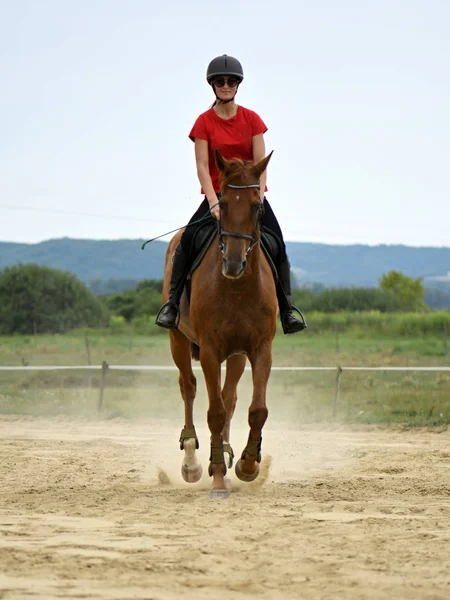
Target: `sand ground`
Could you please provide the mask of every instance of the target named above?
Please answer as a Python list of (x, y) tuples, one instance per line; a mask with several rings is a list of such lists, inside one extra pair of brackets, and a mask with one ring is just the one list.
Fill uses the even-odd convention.
[[(450, 432), (446, 430), (408, 430), (371, 427), (309, 426), (294, 430), (287, 424), (270, 424), (264, 431), (263, 452), (266, 456), (260, 483), (247, 485), (238, 482), (232, 473), (233, 493), (228, 501), (213, 501), (208, 498), (209, 477), (192, 486), (181, 481), (178, 437), (182, 423), (160, 420), (130, 421), (119, 419), (93, 421), (75, 418), (0, 417), (0, 598), (9, 600), (25, 598), (71, 598), (163, 600), (187, 598), (347, 600), (352, 599), (450, 599)], [(233, 432), (232, 441), (236, 454), (242, 451), (248, 431), (243, 428)], [(208, 431), (198, 427), (201, 441), (200, 457), (207, 472)]]

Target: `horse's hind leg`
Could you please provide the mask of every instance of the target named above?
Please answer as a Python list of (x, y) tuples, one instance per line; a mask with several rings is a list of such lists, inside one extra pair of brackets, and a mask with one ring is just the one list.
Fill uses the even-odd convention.
[(224, 448), (224, 452), (228, 452), (228, 467), (231, 468), (234, 456), (232, 448), (230, 444), (230, 424), (235, 410), (237, 399), (237, 386), (244, 370), (247, 359), (245, 355), (234, 355), (227, 359), (226, 366), (226, 376), (222, 392), (222, 397), (226, 412), (226, 421), (222, 433)]
[(268, 415), (268, 411), (266, 405), (266, 390), (272, 364), (271, 343), (259, 347), (258, 352), (253, 355), (249, 356), (252, 368), (253, 388), (252, 402), (249, 408), (249, 419), (250, 431), (248, 441), (239, 461), (236, 464), (235, 470), (237, 477), (243, 481), (249, 482), (255, 480), (259, 473), (259, 465), (261, 457), (262, 430)]
[(181, 470), (183, 479), (190, 483), (198, 482), (202, 475), (202, 468), (197, 459), (197, 455), (196, 451), (199, 445), (198, 440), (193, 421), (193, 405), (196, 393), (196, 379), (192, 370), (190, 351), (191, 344), (188, 338), (178, 330), (170, 330), (170, 344), (172, 356), (175, 363), (179, 370), (179, 384), (182, 397), (184, 402), (185, 414), (185, 424), (180, 436), (180, 448), (185, 451)]

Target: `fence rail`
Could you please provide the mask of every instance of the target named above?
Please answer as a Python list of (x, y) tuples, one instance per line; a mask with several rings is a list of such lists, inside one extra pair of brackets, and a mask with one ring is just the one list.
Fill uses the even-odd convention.
[[(450, 371), (450, 366), (430, 366), (426, 367), (414, 366), (404, 366), (390, 367), (386, 366), (378, 367), (337, 366), (323, 367), (317, 367), (311, 366), (299, 367), (293, 366), (279, 367), (273, 366), (270, 371), (335, 371), (339, 368), (343, 371)], [(102, 369), (103, 365), (85, 365), (67, 366), (63, 365), (47, 366), (0, 366), (0, 371), (28, 371), (75, 370), (98, 370)], [(136, 371), (140, 370), (159, 371), (176, 371), (179, 369), (175, 366), (153, 365), (108, 365), (108, 370), (125, 370)], [(201, 371), (201, 366), (192, 366), (193, 370)], [(246, 367), (244, 371), (251, 371), (251, 367)]]
[[(88, 371), (101, 370), (101, 376), (97, 409), (102, 410), (106, 376), (108, 370), (135, 371), (176, 371), (179, 369), (175, 366), (155, 365), (110, 365), (105, 361), (100, 365), (85, 365), (67, 366), (63, 365), (45, 366), (0, 366), (0, 371), (50, 371), (73, 370), (83, 370)], [(340, 366), (332, 367), (314, 367), (310, 366), (300, 367), (275, 367), (270, 370), (275, 371), (332, 371), (336, 373), (335, 390), (333, 404), (333, 418), (336, 418), (341, 378), (343, 371), (397, 371), (442, 372), (450, 372), (450, 366), (437, 366), (419, 367), (401, 366), (391, 367), (387, 366), (375, 367)], [(196, 371), (201, 371), (201, 367), (196, 365), (192, 369)], [(251, 371), (251, 367), (246, 367), (245, 371)]]

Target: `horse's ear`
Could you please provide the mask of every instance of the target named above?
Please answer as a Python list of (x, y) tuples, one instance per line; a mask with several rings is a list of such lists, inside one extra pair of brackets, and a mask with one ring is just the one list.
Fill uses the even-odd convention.
[(257, 179), (259, 179), (264, 171), (265, 171), (273, 153), (273, 149), (272, 151), (269, 155), (260, 161), (260, 162), (253, 166), (252, 170), (255, 175)]
[(224, 172), (226, 168), (228, 165), (228, 163), (221, 154), (217, 148), (216, 148), (214, 152), (216, 164), (219, 171)]

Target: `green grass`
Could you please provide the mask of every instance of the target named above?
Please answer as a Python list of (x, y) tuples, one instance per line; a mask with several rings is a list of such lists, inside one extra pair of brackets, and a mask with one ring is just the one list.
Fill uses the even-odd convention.
[[(442, 335), (430, 334), (391, 335), (387, 333), (372, 333), (359, 330), (338, 334), (338, 347), (335, 333), (328, 331), (319, 334), (312, 329), (298, 334), (285, 337), (278, 331), (273, 344), (274, 364), (287, 366), (304, 365), (318, 366), (339, 364), (349, 364), (362, 366), (366, 364), (431, 364), (450, 364), (450, 359), (445, 353), (445, 343)], [(86, 343), (88, 337), (92, 365), (99, 364), (104, 360), (112, 364), (172, 364), (168, 341), (167, 331), (155, 327), (160, 333), (153, 335), (136, 334), (130, 329), (124, 333), (114, 333), (109, 330), (99, 331), (85, 331), (56, 335), (18, 336), (0, 336), (0, 365), (6, 365), (80, 365), (87, 364), (88, 358)]]
[(367, 335), (380, 334), (392, 336), (403, 336), (427, 334), (443, 335), (445, 327), (450, 330), (450, 311), (434, 311), (415, 313), (382, 313), (378, 311), (358, 312), (343, 311), (336, 313), (328, 313), (312, 312), (307, 315), (312, 330), (318, 333), (338, 329), (341, 333), (345, 332), (355, 334)]
[[(83, 415), (90, 418), (127, 417), (165, 417), (183, 419), (183, 411), (178, 388), (178, 372), (108, 372), (102, 414), (97, 413), (100, 377), (100, 371), (88, 373), (84, 371), (19, 372), (0, 372), (0, 413), (42, 415)], [(337, 406), (336, 422), (345, 423), (398, 423), (410, 426), (440, 426), (450, 423), (450, 373), (431, 372), (343, 372)], [(414, 335), (362, 334), (361, 329), (339, 335), (339, 352), (336, 352), (335, 332), (316, 333), (312, 330), (293, 336), (277, 335), (273, 343), (274, 366), (446, 366), (450, 366), (450, 357), (445, 355), (443, 339), (437, 335)], [(167, 332), (153, 336), (124, 333), (85, 331), (61, 335), (16, 336), (0, 337), (0, 365), (87, 365), (86, 335), (88, 336), (92, 363), (98, 365), (104, 360), (111, 364), (150, 365), (172, 365)], [(335, 372), (273, 372), (269, 381), (268, 402), (271, 418), (294, 426), (304, 423), (325, 423), (333, 421), (333, 405), (335, 390)], [(245, 372), (239, 387), (239, 400), (236, 418), (245, 420), (251, 395), (251, 375)], [(202, 373), (198, 373), (198, 395), (195, 408), (200, 418), (205, 419), (207, 399)]]

